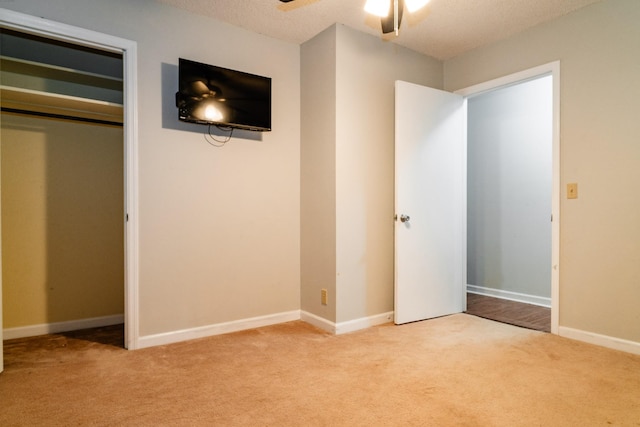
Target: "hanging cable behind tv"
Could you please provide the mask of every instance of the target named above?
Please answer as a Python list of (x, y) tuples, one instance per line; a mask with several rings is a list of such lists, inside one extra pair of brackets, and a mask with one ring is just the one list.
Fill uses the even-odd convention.
[[(213, 124), (208, 124), (208, 132), (204, 134), (205, 141), (211, 145), (215, 147), (222, 147), (228, 142), (229, 142), (233, 135), (235, 128), (229, 127), (224, 127), (219, 125)], [(217, 139), (211, 132), (211, 127), (214, 126), (218, 129), (225, 132), (229, 132), (229, 134), (222, 140)]]

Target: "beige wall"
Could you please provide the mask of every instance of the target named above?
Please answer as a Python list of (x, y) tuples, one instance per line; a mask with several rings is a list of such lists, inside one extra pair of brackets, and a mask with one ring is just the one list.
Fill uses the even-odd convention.
[[(468, 53), (445, 63), (445, 85), (447, 90), (455, 90), (514, 72), (557, 60), (561, 61), (561, 178), (560, 325), (619, 338), (640, 342), (640, 313), (637, 304), (640, 299), (640, 197), (634, 187), (640, 180), (640, 125), (638, 115), (640, 108), (640, 3), (636, 0), (607, 0), (588, 7), (550, 23), (540, 26), (504, 41)], [(579, 183), (579, 199), (566, 200), (566, 183)]]
[[(2, 4), (7, 8), (135, 41), (138, 55), (139, 203), (139, 296), (140, 336), (146, 336), (300, 309), (300, 50), (298, 45), (278, 41), (235, 27), (148, 0), (135, 1), (65, 0), (55, 1), (26, 0)], [(177, 90), (177, 64), (180, 57), (271, 77), (273, 88), (272, 132), (260, 134), (239, 131), (223, 148), (211, 147), (203, 137), (206, 127), (178, 123), (174, 95)]]
[(1, 130), (2, 172), (2, 221), (4, 328), (8, 328), (90, 318), (123, 313), (124, 284), (123, 213), (123, 128), (102, 126), (8, 114), (3, 113)]

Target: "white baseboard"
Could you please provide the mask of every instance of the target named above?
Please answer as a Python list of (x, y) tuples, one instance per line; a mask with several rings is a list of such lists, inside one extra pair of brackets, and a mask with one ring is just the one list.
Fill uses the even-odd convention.
[(162, 345), (170, 344), (194, 339), (235, 332), (287, 322), (296, 320), (300, 320), (301, 316), (300, 310), (292, 311), (263, 316), (227, 322), (199, 327), (146, 336), (139, 337), (138, 344), (139, 349)]
[(328, 332), (332, 334), (336, 334), (336, 325), (335, 323), (306, 311), (301, 311), (301, 320), (323, 330)]
[(604, 335), (594, 333), (566, 327), (560, 326), (558, 331), (560, 336), (612, 349), (640, 355), (640, 343)]
[[(304, 321), (334, 334), (341, 334), (367, 328), (373, 326), (393, 321), (393, 312), (386, 313), (336, 324), (307, 312), (302, 312), (298, 310), (293, 311), (199, 327), (146, 336), (139, 337), (137, 348), (144, 348), (174, 343), (194, 339), (234, 332), (298, 320)], [(3, 339), (14, 339), (95, 327), (107, 326), (117, 324), (124, 323), (124, 314), (70, 321), (27, 326), (23, 327), (9, 328), (3, 330)]]
[(359, 330), (387, 323), (393, 322), (394, 312), (383, 313), (376, 315), (344, 322), (340, 322), (336, 324), (336, 335), (352, 332)]
[(472, 285), (467, 284), (467, 292), (482, 295), (518, 302), (536, 305), (548, 308), (551, 308), (551, 298), (543, 297), (520, 293), (485, 287)]
[(301, 320), (302, 320), (328, 332), (338, 335), (355, 331), (386, 323), (389, 323), (393, 321), (393, 312), (384, 313), (376, 315), (344, 322), (335, 323), (305, 311), (301, 311)]
[(82, 329), (100, 327), (114, 325), (124, 323), (124, 314), (114, 315), (68, 321), (33, 325), (3, 329), (3, 340), (29, 337), (55, 333), (58, 333)]

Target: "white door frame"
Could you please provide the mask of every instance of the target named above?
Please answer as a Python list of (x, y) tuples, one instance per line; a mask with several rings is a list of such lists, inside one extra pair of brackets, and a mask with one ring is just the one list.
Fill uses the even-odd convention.
[(560, 230), (560, 196), (561, 192), (560, 181), (560, 61), (555, 61), (543, 65), (492, 80), (456, 91), (455, 93), (469, 98), (500, 88), (517, 84), (547, 75), (551, 75), (553, 88), (552, 101), (553, 106), (552, 143), (552, 239), (551, 316), (551, 333), (558, 334), (559, 330), (559, 310)]
[[(125, 212), (123, 212), (125, 227), (124, 291), (125, 295), (125, 348), (132, 350), (138, 348), (139, 332), (138, 299), (138, 152), (137, 91), (137, 42), (97, 32), (0, 8), (0, 27), (98, 49), (123, 55), (124, 125), (124, 152)], [(0, 343), (2, 336), (2, 319), (0, 315)], [(2, 283), (0, 279), (0, 296)]]

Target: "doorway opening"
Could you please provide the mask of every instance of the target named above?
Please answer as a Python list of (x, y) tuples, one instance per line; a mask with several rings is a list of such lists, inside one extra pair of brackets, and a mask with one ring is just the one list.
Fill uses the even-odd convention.
[(544, 73), (540, 67), (486, 84), (476, 92), (467, 90), (467, 286), (467, 313), (536, 330), (551, 332), (557, 327), (558, 248), (559, 137), (557, 131), (558, 63), (546, 65)]
[[(43, 49), (27, 49), (31, 53), (39, 54), (43, 58), (3, 58), (3, 72), (14, 73), (8, 80), (3, 76), (3, 129), (5, 116), (18, 123), (11, 125), (10, 131), (33, 136), (45, 127), (53, 128), (53, 136), (70, 126), (77, 126), (78, 134), (84, 133), (85, 146), (76, 140), (76, 147), (96, 157), (91, 145), (104, 143), (103, 130), (112, 137), (118, 135), (118, 148), (108, 143), (109, 156), (119, 159), (116, 169), (109, 172), (111, 178), (119, 174), (119, 189), (104, 190), (100, 186), (111, 179), (103, 176), (94, 181), (96, 194), (104, 191), (118, 193), (119, 207), (110, 204), (111, 220), (118, 223), (119, 232), (108, 244), (98, 238), (94, 255), (100, 260), (106, 247), (119, 246), (119, 272), (106, 274), (112, 277), (119, 276), (118, 294), (120, 313), (113, 316), (94, 316), (89, 311), (68, 322), (57, 317), (35, 326), (51, 333), (112, 323), (116, 320), (124, 321), (124, 348), (137, 349), (138, 336), (137, 215), (137, 193), (136, 46), (135, 42), (15, 12), (0, 9), (0, 28), (3, 33), (20, 39), (19, 43), (36, 40), (50, 45)], [(43, 187), (48, 187), (58, 182), (73, 183), (78, 179), (67, 176), (64, 165), (72, 157), (59, 153), (54, 156), (47, 144), (49, 137), (42, 137), (35, 143), (41, 147)], [(68, 274), (60, 272), (59, 266), (50, 260), (62, 255), (62, 247), (43, 245), (42, 252), (46, 252), (43, 285), (48, 286), (47, 278), (56, 277), (61, 284)], [(66, 215), (59, 215), (57, 222), (64, 225), (56, 231), (61, 243), (73, 232), (77, 217), (86, 216), (79, 206)], [(56, 55), (56, 49), (62, 46), (83, 54), (62, 64), (54, 62), (67, 55)], [(46, 195), (44, 199), (47, 209), (54, 203), (74, 199), (73, 190), (66, 194)], [(39, 221), (49, 242), (52, 237), (48, 222), (53, 219), (47, 211)], [(80, 234), (95, 236), (101, 233), (101, 225), (94, 224)], [(92, 164), (83, 157), (72, 159), (83, 169), (91, 169)], [(111, 75), (106, 64), (115, 61), (120, 77)], [(42, 297), (45, 313), (52, 309), (53, 300)], [(61, 137), (56, 140), (73, 140), (77, 135), (71, 130), (72, 138)], [(4, 308), (13, 302), (9, 297), (5, 297)], [(85, 292), (92, 294), (91, 283), (87, 283)], [(0, 319), (0, 341), (5, 327)], [(60, 305), (65, 306), (65, 298), (59, 298)], [(45, 295), (56, 290), (45, 288)], [(3, 46), (3, 57), (9, 51)], [(89, 60), (82, 55), (95, 55)], [(0, 356), (0, 372), (4, 360)], [(0, 282), (0, 291), (7, 283)], [(78, 264), (77, 269), (83, 271), (83, 266)], [(5, 254), (12, 249), (5, 246)], [(7, 80), (12, 82), (9, 88), (6, 84)], [(49, 162), (54, 157), (58, 160)]]
[(124, 323), (124, 175), (122, 115), (122, 55), (14, 31), (2, 29), (0, 35), (2, 46), (2, 196), (3, 292), (4, 340), (94, 327), (110, 326)]

